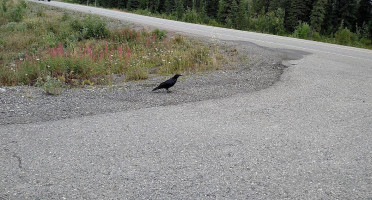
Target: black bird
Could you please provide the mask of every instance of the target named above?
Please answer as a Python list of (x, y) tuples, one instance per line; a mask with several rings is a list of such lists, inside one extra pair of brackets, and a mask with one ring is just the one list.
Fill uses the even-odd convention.
[(161, 83), (160, 84), (160, 85), (152, 90), (153, 91), (164, 88), (165, 90), (166, 88), (167, 92), (171, 92), (169, 90), (170, 87), (174, 86), (177, 81), (178, 77), (183, 75), (177, 74), (172, 77), (172, 78), (165, 81)]

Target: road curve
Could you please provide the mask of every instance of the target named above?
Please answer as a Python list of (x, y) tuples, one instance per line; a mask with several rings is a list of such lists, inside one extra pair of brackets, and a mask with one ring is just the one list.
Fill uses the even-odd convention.
[(247, 32), (169, 21), (102, 9), (51, 1), (43, 3), (84, 12), (89, 12), (161, 28), (192, 34), (230, 40), (247, 40), (263, 46), (284, 49), (306, 51), (312, 53), (299, 60), (286, 61), (287, 68), (279, 82), (266, 89), (247, 94), (240, 94), (228, 98), (122, 112), (42, 123), (0, 126), (0, 199), (372, 199), (372, 74), (371, 51), (362, 49)]

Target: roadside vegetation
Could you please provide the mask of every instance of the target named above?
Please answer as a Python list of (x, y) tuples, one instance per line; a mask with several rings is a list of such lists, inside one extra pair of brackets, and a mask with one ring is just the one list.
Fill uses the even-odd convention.
[(78, 16), (57, 10), (52, 10), (46, 6), (20, 0), (2, 0), (0, 7), (0, 86), (24, 85), (41, 86), (47, 93), (56, 94), (62, 92), (58, 88), (70, 86), (77, 87), (85, 85), (110, 84), (116, 76), (124, 77), (125, 81), (146, 79), (151, 74), (195, 73), (219, 68), (226, 60), (215, 45), (208, 46), (196, 41), (191, 40), (179, 35), (169, 37), (165, 31), (157, 30), (150, 32), (144, 30), (140, 31), (127, 28), (113, 29), (108, 29), (105, 20), (96, 16), (87, 15), (83, 16)]
[(267, 0), (112, 0), (108, 1), (104, 0), (64, 0), (62, 1), (86, 4), (90, 4), (98, 6), (123, 9), (134, 13), (194, 23), (259, 32), (292, 37), (364, 48), (372, 48), (371, 40), (372, 38), (372, 2), (369, 0)]

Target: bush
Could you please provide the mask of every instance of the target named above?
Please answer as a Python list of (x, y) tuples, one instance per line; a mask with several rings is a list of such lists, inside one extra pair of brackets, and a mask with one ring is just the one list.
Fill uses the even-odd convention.
[(183, 14), (182, 18), (182, 22), (183, 21), (191, 23), (202, 23), (202, 20), (199, 14), (200, 13), (198, 13), (194, 10), (189, 9)]
[(363, 37), (363, 38), (360, 39), (360, 42), (361, 44), (366, 46), (371, 45), (371, 40), (369, 39), (367, 39)]
[(310, 38), (311, 34), (311, 27), (305, 22), (300, 22), (293, 34), (293, 36), (297, 38), (306, 39)]
[(355, 40), (355, 36), (356, 37), (351, 31), (346, 28), (340, 30), (335, 33), (335, 39), (336, 43), (343, 45), (348, 45), (352, 44)]
[(166, 31), (157, 29), (156, 29), (151, 33), (156, 36), (157, 39), (162, 39), (166, 38), (167, 34)]
[(62, 82), (58, 79), (54, 77), (48, 76), (47, 76), (45, 80), (39, 79), (37, 85), (43, 88), (44, 92), (49, 95), (57, 95), (61, 94), (64, 86), (64, 83)]
[(318, 32), (314, 31), (313, 34), (312, 39), (313, 37), (313, 40), (317, 41), (321, 41), (322, 40), (321, 36)]
[(107, 37), (108, 33), (108, 30), (106, 29), (106, 25), (103, 20), (96, 16), (87, 16), (89, 17), (85, 17), (82, 21), (80, 21), (76, 19), (71, 22), (70, 25), (73, 30), (76, 31), (80, 33), (80, 38), (83, 39), (89, 39), (93, 38), (98, 39)]

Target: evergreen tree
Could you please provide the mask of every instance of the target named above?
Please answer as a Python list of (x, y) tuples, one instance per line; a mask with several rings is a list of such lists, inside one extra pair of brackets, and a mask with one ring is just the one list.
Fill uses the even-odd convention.
[(340, 24), (343, 19), (344, 22), (344, 26), (348, 28), (350, 30), (355, 30), (355, 25), (357, 21), (357, 0), (338, 0), (337, 9), (336, 11), (338, 11), (338, 24)]
[(199, 5), (198, 7), (198, 11), (201, 18), (204, 23), (208, 23), (208, 18), (206, 10), (206, 0), (201, 0)]
[(147, 10), (148, 8), (151, 12), (155, 13), (160, 12), (160, 4), (161, 4), (160, 0), (148, 0), (147, 3)]
[(212, 18), (217, 19), (218, 8), (219, 4), (219, 0), (206, 0), (206, 12), (208, 16)]
[(227, 4), (225, 0), (220, 0), (218, 6), (217, 19), (219, 23), (224, 24), (226, 23), (226, 19), (228, 15), (227, 10), (228, 9)]
[(238, 21), (240, 21), (238, 13), (239, 7), (236, 1), (237, 0), (233, 0), (230, 8), (228, 16), (230, 20), (231, 18), (232, 26), (233, 28), (237, 28), (239, 23), (241, 23)]
[(282, 3), (283, 5), (283, 0), (271, 0), (269, 3), (268, 11), (275, 11), (279, 8), (282, 8), (283, 10), (283, 6)]
[(248, 25), (247, 5), (247, 2), (244, 0), (238, 0), (239, 4), (238, 13), (236, 21), (237, 27), (235, 27), (241, 30), (247, 29)]
[(270, 4), (270, 0), (252, 0), (252, 6), (254, 10), (256, 13), (260, 13), (262, 10), (263, 8), (266, 14), (267, 10), (268, 11)]
[(317, 0), (314, 5), (311, 14), (310, 19), (310, 23), (313, 29), (314, 32), (314, 30), (317, 31), (319, 33), (321, 30), (321, 26), (322, 26), (325, 15), (325, 5), (327, 4), (327, 0)]
[(321, 29), (323, 34), (329, 35), (337, 31), (338, 26), (337, 24), (336, 7), (336, 1), (338, 0), (328, 0), (328, 1), (325, 7), (325, 15)]
[(358, 13), (357, 20), (358, 26), (362, 26), (363, 23), (369, 23), (369, 22), (372, 18), (372, 4), (371, 0), (360, 0), (358, 7)]
[(139, 0), (128, 0), (127, 3), (127, 9), (130, 10), (134, 10), (138, 9), (140, 4)]
[(118, 3), (118, 8), (122, 8), (120, 9), (126, 8), (127, 2), (126, 0), (119, 0)]
[(164, 7), (164, 9), (167, 14), (172, 13), (172, 12), (174, 9), (174, 0), (165, 0)]
[(287, 20), (286, 26), (288, 30), (292, 32), (296, 26), (297, 26), (300, 21), (305, 22), (309, 22), (310, 14), (312, 9), (313, 1), (315, 0), (292, 0), (288, 15)]
[(183, 0), (175, 0), (175, 13), (178, 19), (182, 19), (182, 17), (185, 11), (183, 3)]

